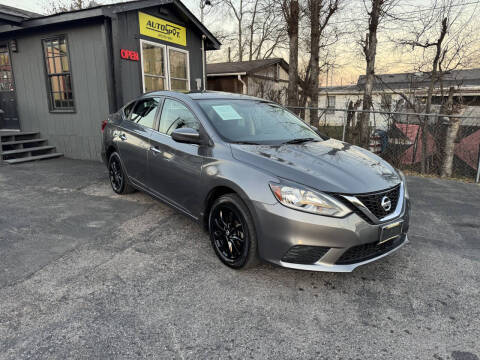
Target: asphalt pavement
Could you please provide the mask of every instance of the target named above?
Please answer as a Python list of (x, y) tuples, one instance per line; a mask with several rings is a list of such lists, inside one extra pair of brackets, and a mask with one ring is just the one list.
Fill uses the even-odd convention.
[(480, 353), (480, 185), (431, 178), (407, 177), (412, 206), (409, 243), (393, 255), (345, 274), (304, 272), (264, 264), (247, 271), (234, 271), (222, 265), (213, 252), (207, 235), (198, 224), (178, 212), (142, 193), (118, 196), (109, 187), (106, 169), (101, 163), (64, 159), (0, 167), (0, 359), (380, 359), (430, 359), (479, 360)]

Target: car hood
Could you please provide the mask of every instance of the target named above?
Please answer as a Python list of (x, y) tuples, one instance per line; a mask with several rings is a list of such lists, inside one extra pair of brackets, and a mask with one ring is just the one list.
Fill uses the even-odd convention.
[(401, 182), (400, 178), (393, 167), (376, 155), (359, 147), (332, 139), (324, 141), (299, 144), (269, 145), (246, 145), (232, 144), (232, 154), (235, 159), (267, 171), (275, 176), (308, 186), (321, 191), (349, 194), (356, 194), (377, 191), (392, 187)]

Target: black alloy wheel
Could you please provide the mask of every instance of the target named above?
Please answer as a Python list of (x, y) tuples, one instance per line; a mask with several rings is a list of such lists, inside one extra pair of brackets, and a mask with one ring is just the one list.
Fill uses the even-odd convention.
[(209, 226), (212, 245), (217, 255), (223, 263), (233, 268), (244, 268), (256, 264), (256, 240), (253, 223), (248, 210), (239, 197), (233, 194), (227, 194), (216, 200), (212, 206), (209, 218)]
[(118, 154), (115, 152), (110, 155), (108, 170), (109, 172), (109, 177), (112, 188), (116, 194), (124, 194), (129, 193), (133, 191), (133, 189), (128, 183), (125, 172), (124, 172), (120, 158)]

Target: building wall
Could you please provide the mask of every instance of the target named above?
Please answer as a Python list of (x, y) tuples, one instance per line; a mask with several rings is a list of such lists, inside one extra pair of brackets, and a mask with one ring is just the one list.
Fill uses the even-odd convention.
[[(363, 99), (363, 93), (329, 93), (323, 92), (319, 94), (319, 108), (328, 108), (328, 96), (335, 96), (335, 108), (340, 109), (347, 109), (351, 100), (354, 103)], [(346, 118), (346, 112), (342, 111), (332, 111), (328, 110), (324, 112), (320, 111), (321, 116), (320, 119), (320, 125), (342, 126)], [(382, 100), (382, 94), (378, 93), (374, 93), (372, 96), (373, 104), (373, 109), (377, 111), (386, 111), (387, 109), (383, 107)], [(371, 124), (374, 124), (378, 127), (385, 127), (386, 125), (385, 116), (378, 114), (370, 117)], [(400, 96), (395, 94), (391, 94), (391, 103), (394, 105), (396, 101), (400, 100)]]
[(286, 99), (288, 86), (288, 82), (271, 80), (257, 77), (253, 76), (248, 76), (248, 95), (250, 95), (263, 98), (277, 102), (281, 104), (286, 104)]
[[(48, 139), (50, 144), (56, 146), (57, 151), (64, 153), (69, 158), (100, 160), (101, 135), (100, 126), (102, 120), (106, 118), (109, 112), (106, 82), (107, 71), (106, 66), (106, 49), (102, 23), (88, 23), (66, 27), (37, 30), (33, 33), (16, 34), (18, 52), (12, 54), (12, 64), (16, 87), (17, 105), (21, 129), (25, 131), (40, 131), (42, 136)], [(65, 33), (67, 37), (73, 84), (73, 93), (76, 111), (72, 113), (53, 113), (49, 111), (46, 81), (46, 75), (42, 44), (42, 39)]]
[[(288, 85), (288, 74), (283, 68), (279, 66), (279, 73), (278, 80), (273, 80), (276, 76), (276, 65), (258, 71), (254, 75), (242, 76), (242, 79), (247, 86), (247, 95), (259, 97), (278, 102), (278, 103), (285, 104)], [(208, 79), (208, 90), (223, 91), (237, 93), (242, 93), (242, 85), (236, 76), (210, 76)]]
[[(330, 93), (322, 92), (319, 96), (319, 108), (328, 108), (328, 96), (335, 96), (335, 107), (339, 109), (348, 109), (348, 105), (350, 101), (355, 102), (363, 99), (363, 93), (348, 93), (334, 92)], [(462, 89), (454, 95), (456, 96), (469, 97), (469, 99), (464, 101), (464, 106), (462, 115), (467, 116), (480, 116), (480, 89), (475, 89)], [(402, 96), (386, 91), (384, 92), (378, 91), (373, 93), (373, 110), (378, 111), (388, 111), (388, 108), (384, 107), (385, 95), (391, 96), (391, 105), (390, 110), (395, 112), (395, 106), (399, 101), (403, 101)], [(343, 125), (347, 113), (343, 111), (326, 111), (320, 118), (320, 125), (332, 125), (336, 126)], [(388, 125), (387, 120), (388, 116), (383, 114), (375, 114), (370, 116), (370, 123), (378, 128), (384, 128)], [(440, 113), (440, 105), (433, 104), (433, 111)], [(416, 96), (422, 97), (425, 95), (419, 92)], [(467, 120), (476, 124), (479, 121)], [(404, 108), (396, 111), (407, 111)], [(404, 115), (404, 122), (408, 118)], [(475, 101), (470, 100), (475, 98)]]
[(280, 65), (276, 64), (259, 71), (248, 77), (248, 94), (250, 95), (259, 97), (274, 101), (281, 104), (285, 104), (286, 102), (288, 85), (288, 73)]
[(273, 65), (275, 66), (270, 66), (264, 69), (257, 72), (256, 71), (256, 75), (265, 76), (273, 78), (277, 77), (276, 76), (277, 68), (278, 66), (278, 76), (279, 80), (283, 80), (288, 81), (288, 73), (284, 68), (277, 64)]

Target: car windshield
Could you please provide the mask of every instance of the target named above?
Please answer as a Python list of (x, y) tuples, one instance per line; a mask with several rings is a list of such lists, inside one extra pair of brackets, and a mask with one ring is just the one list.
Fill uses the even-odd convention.
[(199, 104), (215, 128), (225, 140), (232, 143), (261, 144), (299, 143), (309, 141), (321, 141), (322, 139), (317, 133), (300, 119), (282, 107), (272, 103), (256, 100), (215, 99), (217, 100), (198, 100)]

